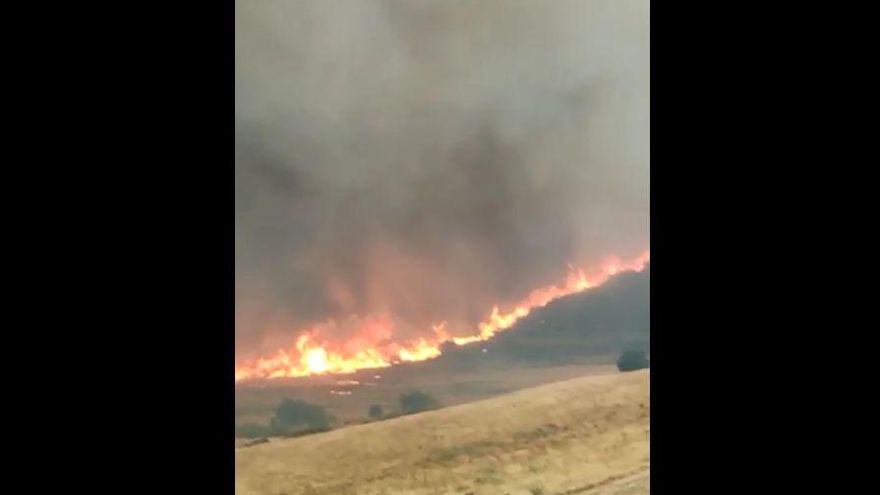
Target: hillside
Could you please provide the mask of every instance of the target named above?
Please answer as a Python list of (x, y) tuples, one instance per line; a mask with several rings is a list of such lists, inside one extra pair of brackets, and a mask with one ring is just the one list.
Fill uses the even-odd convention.
[[(395, 411), (399, 394), (413, 388), (432, 393), (443, 405), (453, 405), (487, 398), (520, 389), (589, 374), (608, 373), (616, 370), (614, 363), (622, 350), (633, 347), (647, 347), (649, 338), (649, 297), (650, 273), (647, 267), (643, 272), (620, 274), (598, 288), (557, 300), (534, 312), (491, 340), (462, 347), (449, 344), (441, 356), (433, 360), (415, 363), (403, 363), (389, 368), (363, 371), (350, 375), (318, 376), (239, 385), (236, 390), (236, 423), (268, 423), (276, 406), (283, 398), (299, 398), (325, 407), (343, 422), (364, 420), (370, 404), (379, 404), (387, 411)], [(338, 381), (357, 381), (363, 385), (338, 385)], [(333, 395), (340, 389), (351, 395)]]
[(507, 331), (480, 345), (461, 347), (450, 346), (437, 361), (465, 361), (484, 349), (496, 359), (559, 363), (571, 362), (580, 358), (602, 354), (619, 354), (622, 350), (632, 347), (647, 348), (650, 337), (650, 293), (651, 279), (650, 266), (641, 272), (629, 272), (619, 274), (600, 287), (556, 300), (544, 307), (536, 310), (518, 322)]
[(649, 414), (648, 371), (578, 378), (527, 389), (489, 399), (430, 412), (335, 430), (330, 432), (238, 449), (235, 456), (237, 494), (335, 495), (340, 494), (483, 494), (647, 493)]

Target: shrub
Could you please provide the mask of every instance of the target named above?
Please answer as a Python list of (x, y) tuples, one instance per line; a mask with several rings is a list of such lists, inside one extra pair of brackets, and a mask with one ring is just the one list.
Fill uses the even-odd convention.
[(276, 409), (272, 424), (276, 429), (285, 431), (289, 429), (308, 429), (319, 430), (329, 428), (331, 418), (324, 408), (298, 399), (284, 399)]
[(374, 404), (369, 407), (368, 414), (370, 418), (377, 419), (383, 417), (383, 410), (381, 406), (382, 405)]
[(627, 350), (621, 355), (617, 362), (618, 369), (622, 372), (632, 371), (647, 368), (649, 368), (649, 361), (644, 351)]
[(421, 412), (435, 408), (439, 405), (434, 398), (425, 392), (417, 391), (414, 391), (405, 393), (400, 396), (400, 402), (402, 411), (407, 414)]

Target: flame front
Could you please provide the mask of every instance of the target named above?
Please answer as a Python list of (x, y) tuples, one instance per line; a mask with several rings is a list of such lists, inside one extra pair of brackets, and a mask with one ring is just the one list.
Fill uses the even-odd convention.
[(441, 355), (440, 345), (450, 341), (458, 345), (488, 340), (498, 333), (509, 328), (532, 311), (562, 297), (602, 285), (612, 276), (625, 271), (641, 271), (650, 260), (650, 252), (646, 251), (629, 262), (624, 262), (617, 257), (610, 257), (595, 274), (591, 272), (589, 279), (583, 269), (571, 267), (565, 281), (559, 285), (550, 285), (533, 290), (528, 296), (505, 311), (495, 304), (486, 320), (478, 324), (476, 334), (462, 337), (450, 335), (446, 328), (446, 321), (433, 325), (433, 337), (401, 342), (390, 340), (394, 333), (394, 325), (390, 318), (374, 316), (363, 319), (353, 317), (349, 323), (362, 332), (383, 337), (379, 345), (371, 345), (356, 337), (337, 350), (318, 337), (326, 327), (337, 327), (337, 322), (329, 321), (304, 332), (297, 338), (294, 349), (289, 350), (280, 349), (274, 356), (261, 358), (235, 366), (235, 382), (258, 378), (299, 377), (320, 374), (337, 374), (352, 373), (361, 369), (382, 368), (400, 362), (414, 362), (435, 358)]

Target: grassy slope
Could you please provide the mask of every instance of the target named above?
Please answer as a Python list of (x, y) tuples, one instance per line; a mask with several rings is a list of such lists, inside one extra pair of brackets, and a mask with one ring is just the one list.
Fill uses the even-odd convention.
[(392, 420), (351, 427), (311, 436), (280, 441), (236, 450), (236, 493), (243, 494), (430, 494), (453, 493), (493, 494), (564, 493), (612, 493), (619, 484), (629, 493), (647, 493), (646, 471), (648, 464), (648, 371), (578, 378), (524, 390), (486, 400)]

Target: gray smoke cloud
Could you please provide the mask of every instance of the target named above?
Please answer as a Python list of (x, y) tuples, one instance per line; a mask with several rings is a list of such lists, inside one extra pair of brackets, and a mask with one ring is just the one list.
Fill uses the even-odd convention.
[(647, 0), (464, 1), (237, 0), (235, 61), (236, 189), (236, 350), (243, 357), (290, 345), (298, 329), (314, 322), (353, 315), (392, 314), (405, 334), (430, 333), (430, 322), (445, 320), (463, 329), (484, 317), (493, 303), (517, 299), (536, 286), (559, 281), (569, 262), (589, 266), (609, 255), (634, 256), (649, 246), (649, 9)]

